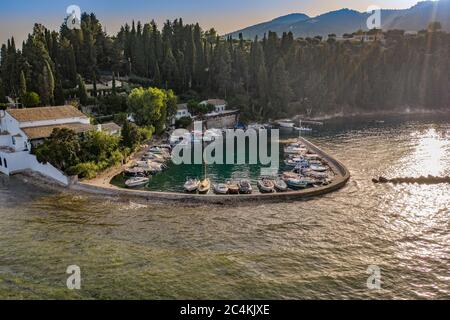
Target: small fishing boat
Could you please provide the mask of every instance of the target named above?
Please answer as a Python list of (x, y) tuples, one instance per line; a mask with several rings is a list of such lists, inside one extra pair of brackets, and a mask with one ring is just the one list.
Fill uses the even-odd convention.
[(259, 180), (257, 184), (259, 189), (261, 193), (271, 193), (275, 192), (275, 186), (273, 181), (267, 178), (263, 178)]
[(160, 148), (155, 146), (156, 147), (152, 147), (148, 150), (152, 153), (157, 154), (161, 154), (163, 153), (163, 149)]
[(300, 121), (299, 127), (294, 127), (294, 130), (298, 131), (307, 132), (311, 132), (312, 130), (313, 129), (302, 126), (302, 121)]
[(125, 184), (128, 188), (134, 188), (141, 187), (147, 184), (150, 180), (149, 178), (145, 177), (133, 177), (135, 178), (131, 178), (126, 181)]
[(206, 178), (200, 182), (198, 186), (198, 190), (200, 194), (206, 194), (210, 191), (211, 187), (211, 183), (209, 179)]
[(214, 185), (214, 193), (219, 195), (223, 195), (228, 194), (228, 186), (225, 184), (216, 184), (218, 185)]
[(141, 176), (141, 177), (146, 175), (146, 171), (143, 168), (139, 167), (132, 167), (134, 168), (129, 168), (124, 171), (125, 176), (132, 177)]
[(300, 176), (296, 173), (291, 171), (287, 171), (282, 174), (282, 178), (285, 182), (286, 181), (291, 178), (297, 178)]
[(285, 181), (281, 178), (276, 178), (278, 179), (274, 180), (274, 186), (276, 191), (280, 192), (284, 192), (288, 190), (288, 187)]
[(307, 149), (299, 147), (292, 146), (288, 146), (284, 149), (284, 153), (286, 154), (293, 155), (303, 155), (307, 153), (308, 151)]
[(286, 180), (286, 184), (287, 184), (289, 188), (296, 190), (304, 189), (308, 187), (308, 182), (301, 178), (290, 178)]
[(306, 159), (311, 160), (319, 160), (322, 158), (319, 155), (315, 154), (308, 154), (304, 155)]
[(241, 180), (239, 183), (239, 193), (242, 194), (251, 194), (253, 191), (253, 189), (250, 182), (247, 180)]
[(304, 127), (294, 127), (295, 132), (296, 131), (303, 132), (311, 132), (314, 131), (310, 128)]
[(226, 182), (226, 184), (228, 189), (228, 193), (231, 194), (239, 194), (239, 184), (236, 182), (230, 180)]
[(277, 121), (278, 125), (282, 128), (292, 128), (296, 125), (295, 124), (292, 120), (286, 119), (285, 120), (281, 120)]
[(290, 159), (289, 160), (285, 160), (284, 162), (287, 167), (289, 167), (293, 168), (297, 166), (297, 162), (294, 161)]
[(319, 172), (311, 170), (303, 171), (303, 173), (307, 176), (309, 176), (313, 178), (320, 179), (326, 179), (328, 177), (328, 173), (326, 172)]
[(257, 131), (262, 130), (266, 130), (266, 127), (264, 125), (260, 124), (256, 124), (258, 123), (254, 124), (250, 124), (248, 125), (248, 129), (256, 130)]
[(156, 159), (165, 160), (165, 157), (163, 153), (157, 154), (156, 154), (152, 152), (149, 152), (145, 153), (143, 157), (150, 159), (148, 160)]
[(157, 146), (161, 149), (165, 149), (165, 150), (170, 152), (172, 149), (171, 145), (169, 144), (163, 144), (159, 146)]
[(324, 166), (314, 164), (310, 166), (310, 169), (317, 172), (323, 172), (327, 171), (327, 168)]
[(191, 193), (196, 192), (198, 189), (199, 183), (198, 179), (193, 178), (189, 178), (184, 185), (184, 189), (186, 192)]

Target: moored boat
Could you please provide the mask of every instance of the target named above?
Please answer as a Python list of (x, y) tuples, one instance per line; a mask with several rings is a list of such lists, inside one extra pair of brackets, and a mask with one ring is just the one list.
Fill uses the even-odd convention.
[(133, 177), (135, 178), (131, 178), (126, 181), (125, 184), (128, 188), (134, 188), (141, 187), (147, 184), (150, 180), (149, 178), (143, 177)]
[(294, 130), (304, 132), (310, 132), (314, 131), (310, 128), (304, 127), (300, 126), (302, 127), (294, 127)]
[(231, 194), (239, 194), (239, 184), (236, 182), (230, 180), (226, 182), (226, 184), (228, 189), (228, 193)]
[(146, 170), (145, 172), (144, 168), (138, 167), (132, 167), (134, 168), (129, 168), (124, 171), (125, 176), (132, 177), (141, 176), (145, 176), (146, 174)]
[(257, 184), (259, 189), (261, 193), (271, 193), (275, 192), (275, 187), (274, 183), (271, 179), (265, 178), (263, 178), (259, 180)]
[(210, 191), (211, 187), (211, 183), (209, 179), (206, 178), (200, 182), (198, 186), (198, 190), (200, 194), (206, 194)]
[(219, 195), (223, 195), (228, 194), (228, 188), (226, 184), (218, 184), (214, 185), (214, 193)]
[(280, 192), (284, 192), (288, 190), (288, 187), (285, 181), (281, 178), (278, 178), (274, 180), (274, 186), (276, 191)]
[(319, 165), (315, 164), (314, 164), (310, 166), (310, 169), (317, 172), (323, 172), (327, 171), (327, 168), (324, 166)]
[(319, 160), (322, 158), (319, 155), (315, 154), (306, 154), (305, 157), (306, 159), (311, 160)]
[(155, 146), (156, 147), (152, 147), (148, 150), (151, 152), (155, 154), (161, 154), (165, 151), (164, 150), (160, 148)]
[(239, 193), (242, 194), (251, 194), (253, 191), (253, 189), (251, 185), (250, 181), (244, 179), (239, 182)]
[(196, 192), (198, 189), (199, 183), (198, 179), (193, 178), (189, 178), (184, 185), (184, 189), (186, 192), (191, 193)]
[(286, 184), (287, 184), (289, 188), (296, 190), (304, 189), (308, 187), (308, 182), (304, 180), (301, 178), (290, 178), (286, 180)]
[(296, 125), (295, 124), (292, 120), (286, 119), (285, 120), (281, 120), (277, 121), (278, 125), (282, 128), (292, 128)]

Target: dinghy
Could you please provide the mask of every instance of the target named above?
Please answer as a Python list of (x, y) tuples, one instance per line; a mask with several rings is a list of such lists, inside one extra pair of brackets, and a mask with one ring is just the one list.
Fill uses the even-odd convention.
[(125, 183), (125, 184), (128, 188), (132, 188), (141, 187), (147, 184), (150, 180), (149, 178), (143, 177), (136, 177), (134, 178), (128, 179)]
[(189, 178), (184, 185), (184, 190), (189, 193), (192, 193), (197, 191), (198, 189), (199, 183), (198, 179), (190, 178)]
[(228, 194), (228, 188), (226, 184), (216, 184), (218, 185), (214, 185), (214, 193), (219, 195), (223, 195)]
[(228, 193), (231, 194), (239, 194), (239, 184), (233, 181), (230, 180), (226, 182), (226, 184), (228, 189)]
[(241, 180), (239, 183), (239, 193), (242, 194), (251, 194), (253, 191), (251, 184), (248, 180)]
[(259, 180), (257, 184), (259, 189), (261, 193), (271, 193), (275, 192), (275, 186), (273, 181), (267, 178), (263, 178)]
[(274, 182), (274, 186), (276, 190), (276, 191), (280, 192), (284, 192), (288, 190), (288, 187), (285, 181), (281, 178), (277, 178)]

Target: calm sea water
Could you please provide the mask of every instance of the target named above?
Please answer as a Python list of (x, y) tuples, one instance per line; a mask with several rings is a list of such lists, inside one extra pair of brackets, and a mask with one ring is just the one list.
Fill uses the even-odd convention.
[[(239, 299), (386, 298), (450, 298), (450, 224), (450, 185), (421, 186), (417, 185), (373, 185), (370, 178), (381, 175), (390, 176), (450, 175), (450, 117), (399, 117), (379, 122), (369, 119), (340, 120), (328, 124), (310, 137), (312, 141), (344, 162), (352, 172), (352, 179), (343, 190), (308, 201), (271, 204), (250, 204), (238, 207), (165, 205), (122, 202), (107, 198), (52, 191), (23, 183), (19, 179), (0, 176), (0, 298), (52, 299), (56, 298), (109, 299), (123, 298), (138, 299)], [(69, 265), (79, 265), (82, 273), (82, 290), (73, 292), (66, 288), (66, 270)], [(368, 290), (366, 283), (369, 275), (365, 272), (371, 264), (381, 268), (381, 290)]]

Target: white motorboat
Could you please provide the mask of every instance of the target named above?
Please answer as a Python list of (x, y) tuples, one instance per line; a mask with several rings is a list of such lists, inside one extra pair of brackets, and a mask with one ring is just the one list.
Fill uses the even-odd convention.
[(282, 128), (294, 128), (295, 124), (292, 120), (287, 119), (285, 120), (281, 120), (277, 121), (278, 125)]
[(311, 132), (313, 131), (312, 128), (302, 127), (294, 127), (294, 130), (304, 132)]
[(307, 152), (307, 149), (301, 148), (299, 147), (289, 146), (285, 148), (284, 151), (287, 154), (293, 154), (297, 155), (299, 154), (303, 154)]
[(150, 180), (149, 178), (145, 177), (133, 177), (135, 178), (131, 178), (126, 181), (125, 184), (128, 188), (132, 188), (141, 187), (147, 184)]
[(146, 175), (146, 171), (141, 167), (132, 167), (134, 168), (129, 168), (124, 171), (125, 175), (129, 177), (144, 176)]
[(294, 130), (299, 131), (305, 132), (309, 132), (314, 131), (310, 128), (302, 126), (302, 122), (300, 120), (300, 124), (299, 127), (294, 127)]
[(214, 193), (218, 194), (219, 195), (223, 195), (228, 194), (228, 192), (229, 190), (227, 185), (225, 184), (216, 184), (218, 185), (214, 185)]
[(324, 166), (319, 165), (315, 164), (311, 164), (313, 165), (310, 165), (310, 169), (317, 172), (323, 172), (327, 171), (327, 168)]
[(165, 150), (156, 146), (151, 148), (148, 150), (152, 153), (157, 154), (161, 154), (165, 152)]
[(184, 189), (185, 191), (190, 193), (195, 192), (198, 190), (199, 183), (198, 179), (197, 179), (192, 178), (188, 179), (184, 185)]

